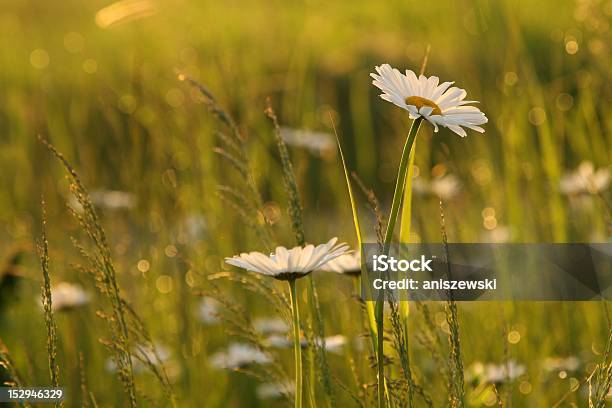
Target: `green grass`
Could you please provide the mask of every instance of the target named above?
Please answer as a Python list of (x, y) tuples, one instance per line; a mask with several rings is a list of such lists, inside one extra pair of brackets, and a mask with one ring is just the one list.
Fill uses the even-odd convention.
[[(609, 20), (612, 10), (599, 2), (468, 1), (464, 2), (236, 2), (158, 2), (155, 15), (107, 28), (97, 26), (95, 15), (107, 2), (3, 2), (0, 11), (0, 259), (0, 309), (0, 364), (8, 348), (12, 365), (24, 385), (50, 384), (45, 315), (39, 303), (43, 278), (33, 242), (41, 236), (41, 193), (46, 199), (50, 281), (79, 282), (93, 297), (84, 309), (54, 313), (59, 378), (71, 397), (67, 406), (81, 405), (90, 392), (100, 406), (126, 406), (129, 402), (119, 378), (104, 368), (111, 353), (101, 342), (115, 327), (95, 312), (116, 310), (119, 295), (131, 304), (154, 342), (170, 352), (166, 367), (177, 406), (269, 406), (256, 396), (257, 378), (213, 368), (207, 358), (236, 338), (224, 325), (205, 326), (197, 320), (198, 292), (212, 290), (207, 275), (226, 270), (222, 258), (244, 251), (267, 251), (265, 240), (287, 246), (295, 244), (295, 226), (287, 210), (287, 197), (273, 129), (265, 113), (268, 96), (282, 126), (332, 133), (330, 113), (338, 129), (347, 165), (374, 191), (388, 214), (401, 152), (410, 123), (404, 112), (379, 99), (368, 75), (381, 62), (418, 71), (427, 47), (431, 46), (426, 74), (457, 82), (490, 118), (484, 136), (473, 132), (464, 140), (444, 129), (434, 134), (429, 126), (420, 127), (414, 162), (420, 178), (453, 173), (461, 182), (460, 194), (445, 202), (445, 227), (449, 242), (477, 242), (488, 238), (482, 211), (494, 209), (495, 231), (508, 230), (510, 242), (609, 242), (610, 236), (609, 189), (601, 197), (587, 196), (583, 207), (558, 191), (559, 178), (587, 159), (598, 168), (609, 166), (611, 149)], [(567, 395), (563, 403), (587, 404), (585, 379), (604, 356), (610, 328), (604, 311), (608, 304), (547, 302), (541, 303), (458, 304), (463, 367), (476, 362), (504, 364), (509, 358), (526, 366), (526, 374), (497, 391), (515, 406), (551, 406), (561, 400), (577, 380), (581, 387)], [(337, 236), (355, 246), (357, 241), (339, 153), (319, 156), (288, 145), (303, 210), (304, 237), (315, 244)], [(65, 207), (71, 193), (62, 168), (37, 138), (40, 133), (64, 154), (90, 192), (102, 189), (133, 192), (136, 206), (119, 210), (98, 209), (120, 292), (114, 301), (96, 291), (92, 277), (74, 266), (85, 262), (69, 237), (87, 243), (87, 233)], [(190, 85), (177, 80), (177, 69), (204, 83), (235, 119), (252, 169), (253, 183), (271, 220), (264, 240), (216, 193), (218, 184), (240, 186), (241, 178), (213, 149), (224, 144), (214, 132), (225, 131)], [(438, 407), (446, 400), (446, 388), (432, 346), (448, 361), (447, 326), (443, 305), (431, 304), (426, 314), (412, 306), (408, 317), (411, 373)], [(370, 367), (371, 346), (351, 347), (342, 355), (327, 353), (333, 400), (318, 380), (315, 389), (320, 403), (350, 404), (367, 394), (369, 407), (376, 404), (375, 372)], [(353, 338), (368, 332), (367, 317), (353, 297), (354, 283), (344, 277), (316, 272), (315, 277), (325, 335), (343, 334)], [(438, 198), (413, 194), (410, 240), (441, 242)], [(245, 320), (270, 315), (275, 308), (239, 283), (217, 280), (222, 295)], [(169, 400), (155, 373), (134, 372), (139, 404), (149, 397), (165, 407)], [(564, 378), (541, 369), (547, 356), (579, 356), (582, 366)], [(376, 220), (363, 197), (356, 193), (364, 241), (374, 241)], [(491, 404), (494, 393), (465, 381), (465, 405)], [(311, 299), (306, 281), (297, 284), (304, 331), (308, 332)], [(278, 372), (292, 376), (292, 350), (274, 352)], [(386, 354), (395, 358), (389, 376), (401, 378), (399, 359), (390, 345)], [(192, 237), (187, 224), (199, 217), (206, 228)], [(21, 277), (13, 290), (2, 290), (15, 270)], [(305, 372), (305, 404), (309, 401), (310, 376)], [(25, 255), (11, 262), (17, 250)], [(250, 214), (253, 224), (264, 220)]]

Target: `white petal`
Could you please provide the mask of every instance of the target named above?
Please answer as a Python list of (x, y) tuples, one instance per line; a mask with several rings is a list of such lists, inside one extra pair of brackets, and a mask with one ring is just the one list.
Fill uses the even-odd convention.
[(434, 132), (438, 132), (438, 127), (437, 123), (433, 120), (432, 116), (428, 115), (426, 116), (424, 116), (427, 121), (431, 123), (434, 127)]
[(289, 251), (284, 247), (280, 246), (275, 249), (274, 256), (274, 262), (276, 265), (277, 270), (288, 270), (289, 262)]
[(466, 131), (459, 126), (455, 125), (448, 125), (447, 127), (451, 130), (457, 134), (462, 137), (465, 137), (466, 135)]
[(431, 100), (434, 92), (439, 82), (439, 78), (435, 76), (432, 76), (427, 79), (427, 85), (425, 90), (424, 91), (423, 97), (424, 97)]
[(437, 103), (438, 98), (455, 82), (444, 82), (435, 89), (432, 95), (432, 101), (436, 102)]
[(418, 115), (418, 111), (416, 107), (417, 106), (411, 105), (405, 105), (408, 111), (413, 114), (416, 115)]
[(406, 70), (406, 77), (408, 85), (409, 85), (410, 95), (406, 95), (409, 96), (414, 95), (418, 95), (419, 89), (419, 81), (415, 74), (412, 70)]
[(310, 261), (315, 248), (313, 245), (307, 245), (306, 247), (302, 249), (300, 256), (300, 258), (298, 264), (301, 270), (305, 270)]
[(428, 116), (433, 112), (433, 108), (429, 106), (424, 106), (419, 109), (419, 112), (421, 115)]

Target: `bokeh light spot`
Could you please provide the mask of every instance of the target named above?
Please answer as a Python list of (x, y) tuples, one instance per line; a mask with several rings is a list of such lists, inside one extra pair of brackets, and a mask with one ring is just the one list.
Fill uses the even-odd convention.
[(131, 114), (132, 113), (136, 110), (137, 104), (136, 98), (132, 95), (130, 94), (126, 94), (122, 96), (121, 96), (118, 103), (118, 106), (121, 111), (127, 114)]
[(137, 266), (138, 270), (143, 273), (149, 271), (150, 267), (150, 263), (149, 261), (145, 259), (142, 259), (138, 261)]
[(556, 105), (559, 110), (564, 111), (568, 111), (573, 106), (574, 100), (572, 96), (566, 93), (562, 93), (557, 96), (556, 101)]
[(85, 42), (84, 38), (81, 34), (74, 32), (68, 32), (64, 37), (64, 46), (67, 51), (73, 53), (78, 53), (83, 50)]
[(518, 81), (518, 77), (516, 73), (511, 71), (508, 71), (504, 76), (504, 81), (506, 85), (510, 86), (514, 86)]
[(497, 219), (493, 216), (488, 216), (484, 218), (483, 222), (483, 226), (488, 230), (492, 230), (496, 228), (497, 226)]
[(172, 278), (168, 275), (162, 275), (157, 278), (156, 283), (156, 287), (159, 292), (163, 294), (167, 294), (171, 292), (173, 288), (173, 282)]
[(533, 389), (532, 385), (527, 381), (522, 381), (519, 386), (519, 390), (522, 394), (527, 395), (531, 393)]
[(30, 57), (30, 62), (33, 67), (39, 69), (44, 69), (49, 65), (50, 59), (49, 55), (46, 50), (42, 49), (36, 49), (31, 52)]
[(516, 344), (520, 342), (521, 338), (521, 336), (519, 332), (515, 330), (513, 330), (509, 332), (507, 336), (507, 339), (510, 344)]
[(184, 102), (185, 98), (184, 93), (180, 90), (176, 88), (170, 88), (172, 89), (168, 90), (165, 96), (165, 99), (168, 104), (169, 105), (174, 108), (178, 108), (182, 106)]
[(565, 49), (568, 54), (573, 55), (577, 53), (579, 49), (579, 45), (577, 41), (575, 40), (568, 40), (565, 45)]
[(546, 113), (543, 108), (539, 107), (535, 107), (530, 110), (528, 115), (529, 117), (529, 122), (537, 126), (541, 125), (545, 122), (546, 118)]
[(483, 218), (491, 217), (495, 217), (496, 213), (494, 208), (490, 207), (487, 207), (482, 210), (481, 214)]
[(98, 66), (96, 60), (89, 58), (91, 59), (87, 59), (83, 62), (82, 67), (84, 71), (85, 72), (89, 74), (93, 74), (97, 72)]
[(175, 257), (178, 253), (178, 249), (173, 245), (167, 245), (164, 250), (165, 255), (170, 258)]

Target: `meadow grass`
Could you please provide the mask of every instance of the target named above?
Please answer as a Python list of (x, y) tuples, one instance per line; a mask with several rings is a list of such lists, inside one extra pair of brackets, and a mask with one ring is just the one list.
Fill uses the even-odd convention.
[[(0, 379), (20, 385), (50, 385), (56, 380), (68, 390), (67, 406), (270, 406), (292, 404), (293, 350), (271, 345), (269, 336), (255, 329), (256, 318), (275, 316), (290, 325), (290, 298), (285, 286), (228, 268), (222, 258), (240, 252), (315, 242), (336, 235), (356, 248), (362, 242), (378, 242), (391, 206), (401, 151), (411, 124), (406, 115), (379, 100), (367, 74), (380, 62), (417, 71), (428, 54), (425, 74), (454, 80), (478, 100), (490, 120), (484, 135), (470, 134), (466, 140), (422, 125), (408, 167), (408, 182), (428, 181), (452, 174), (460, 181), (460, 191), (444, 200), (444, 237), (440, 230), (440, 199), (407, 188), (396, 239), (406, 242), (608, 242), (611, 233), (610, 190), (570, 197), (559, 190), (560, 179), (586, 159), (599, 168), (609, 168), (611, 143), (609, 21), (612, 11), (604, 2), (504, 1), (476, 2), (308, 2), (285, 4), (266, 2), (155, 2), (150, 16), (104, 25), (98, 12), (108, 4), (100, 2), (6, 3), (0, 13), (0, 84), (0, 180), (5, 188), (0, 191)], [(355, 279), (317, 271), (297, 286), (296, 297), (302, 316), (305, 404), (332, 406), (377, 406), (377, 339), (381, 339), (389, 405), (398, 406), (555, 406), (604, 406), (610, 383), (610, 326), (607, 302), (421, 303), (392, 305), (384, 317), (384, 332), (377, 329), (373, 304), (357, 300)], [(84, 307), (54, 312), (41, 307), (41, 285), (47, 298), (55, 284), (64, 281), (80, 284), (92, 297)], [(239, 340), (267, 355), (272, 363), (219, 370), (209, 358)], [(283, 142), (282, 127), (327, 132), (333, 142), (335, 126), (342, 148), (319, 153)], [(115, 207), (91, 202), (92, 193), (118, 190), (133, 194), (133, 204)], [(477, 363), (506, 367), (503, 382), (483, 382), (471, 372)], [(199, 321), (200, 295), (217, 299), (219, 320), (213, 324)], [(40, 193), (46, 197), (47, 220), (42, 271), (33, 243), (41, 236)], [(340, 333), (348, 338), (341, 355), (333, 353), (323, 338)], [(279, 399), (263, 399), (257, 388), (266, 383), (283, 384)], [(575, 357), (581, 362), (574, 370), (550, 367), (549, 359)], [(40, 133), (67, 160), (60, 165), (36, 137)], [(511, 362), (524, 366), (524, 373), (510, 379)], [(354, 172), (370, 196), (360, 195)]]

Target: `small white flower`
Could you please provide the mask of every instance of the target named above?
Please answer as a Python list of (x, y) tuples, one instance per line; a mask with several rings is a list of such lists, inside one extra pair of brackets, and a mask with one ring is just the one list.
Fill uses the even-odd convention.
[(327, 271), (334, 272), (342, 274), (351, 275), (361, 275), (361, 257), (360, 252), (350, 252), (331, 260), (321, 267), (322, 270)]
[(135, 198), (133, 194), (128, 192), (113, 190), (99, 190), (91, 193), (90, 197), (94, 205), (112, 210), (116, 210), (125, 208), (126, 209), (132, 208), (135, 204)]
[(259, 332), (264, 335), (273, 334), (283, 334), (288, 332), (290, 328), (285, 322), (285, 321), (279, 318), (258, 318), (253, 321), (253, 327)]
[(415, 192), (421, 194), (426, 195), (428, 194), (447, 200), (451, 199), (459, 193), (461, 189), (461, 183), (457, 177), (452, 174), (448, 174), (443, 176), (433, 178), (428, 181), (418, 177), (413, 180), (413, 187)]
[(74, 309), (85, 305), (89, 303), (90, 297), (88, 293), (79, 285), (66, 282), (61, 282), (51, 288), (52, 306), (53, 311), (61, 311)]
[(219, 311), (219, 303), (216, 299), (209, 297), (203, 297), (199, 305), (198, 314), (199, 320), (206, 325), (213, 325), (219, 323), (220, 320), (218, 315)]
[(329, 261), (347, 252), (348, 246), (343, 243), (336, 245), (337, 238), (333, 238), (326, 243), (317, 246), (309, 245), (302, 247), (295, 247), (289, 250), (287, 248), (280, 246), (276, 248), (274, 253), (268, 256), (260, 252), (243, 253), (233, 257), (225, 259), (226, 263), (238, 267), (282, 280), (287, 280), (294, 279), (305, 276), (317, 269)]
[(231, 343), (226, 351), (221, 351), (214, 354), (210, 357), (210, 362), (212, 366), (221, 369), (230, 369), (232, 370), (246, 367), (255, 364), (267, 364), (271, 362), (271, 358), (266, 354), (260, 350), (246, 344), (238, 343)]
[(205, 218), (199, 214), (191, 214), (182, 220), (180, 227), (180, 232), (186, 235), (187, 239), (191, 239), (195, 240), (203, 238), (206, 235), (208, 228), (207, 222)]
[(287, 336), (279, 334), (273, 334), (265, 338), (264, 342), (268, 347), (280, 349), (286, 349), (292, 347), (293, 344), (291, 340), (287, 338)]
[[(347, 338), (343, 335), (336, 335), (332, 336), (325, 337), (325, 351), (335, 354), (342, 354), (343, 348), (347, 342)], [(318, 345), (322, 345), (320, 338), (315, 339), (315, 341)]]
[(511, 381), (519, 377), (524, 374), (526, 370), (524, 366), (516, 363), (514, 360), (510, 360), (507, 364), (491, 364), (493, 363), (484, 364), (477, 362), (471, 365), (467, 370), (465, 378), (469, 382), (481, 382), (493, 384), (499, 384), (503, 383), (507, 380)]
[(564, 175), (561, 179), (559, 185), (561, 192), (568, 195), (575, 195), (583, 193), (590, 193), (595, 194), (606, 190), (610, 183), (610, 172), (608, 168), (601, 168), (595, 171), (593, 163), (587, 161), (583, 161), (576, 170), (577, 171)]
[[(131, 358), (134, 372), (138, 374), (145, 372), (148, 368), (149, 365), (160, 366), (169, 361), (171, 355), (169, 350), (164, 345), (156, 345), (156, 349), (154, 350), (149, 346), (140, 346), (140, 345), (133, 348)], [(108, 372), (117, 372), (117, 366), (115, 362), (112, 358), (108, 358), (105, 363), (105, 367)]]
[(291, 381), (287, 381), (282, 383), (267, 383), (259, 385), (256, 390), (257, 396), (261, 399), (276, 399), (280, 398), (284, 395), (293, 395), (295, 388), (295, 383)]
[(310, 152), (320, 156), (327, 157), (336, 150), (336, 142), (334, 136), (328, 133), (288, 128), (286, 127), (281, 127), (280, 130), (281, 136), (286, 143), (293, 146), (307, 149)]
[[(93, 205), (99, 208), (105, 209), (113, 211), (116, 210), (133, 208), (136, 202), (134, 195), (128, 192), (113, 190), (95, 190), (90, 193), (89, 197)], [(69, 206), (79, 213), (83, 213), (83, 208), (77, 199), (72, 194), (68, 201)]]
[(464, 89), (451, 86), (454, 82), (445, 82), (439, 85), (439, 78), (435, 76), (427, 77), (421, 75), (417, 78), (413, 71), (407, 69), (405, 75), (388, 64), (375, 67), (377, 74), (371, 72), (371, 77), (375, 79), (372, 83), (382, 91), (381, 98), (394, 104), (399, 107), (408, 111), (411, 119), (422, 117), (432, 124), (437, 133), (439, 125), (445, 127), (465, 138), (466, 134), (464, 127), (483, 133), (484, 129), (479, 126), (488, 122), (486, 116), (477, 107), (465, 105), (478, 101), (465, 101), (467, 93)]
[(580, 360), (574, 356), (570, 356), (565, 358), (561, 357), (549, 357), (544, 360), (543, 366), (546, 371), (577, 371), (580, 367)]

